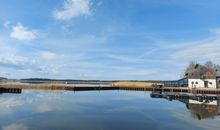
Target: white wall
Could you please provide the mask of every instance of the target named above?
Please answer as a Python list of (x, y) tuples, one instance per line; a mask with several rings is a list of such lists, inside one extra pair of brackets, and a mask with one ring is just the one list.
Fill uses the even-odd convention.
[[(209, 88), (217, 88), (217, 80), (215, 79), (206, 79), (203, 81), (208, 81), (209, 82), (208, 85)], [(210, 83), (211, 83), (211, 84), (210, 85)]]
[(217, 88), (216, 85), (217, 87), (216, 83), (216, 79), (203, 79), (205, 80), (199, 79), (188, 79), (188, 87), (191, 88), (205, 88), (205, 82), (203, 81), (208, 81), (208, 88)]
[(194, 100), (189, 99), (189, 103), (194, 104), (200, 104), (213, 105), (218, 105), (217, 101), (216, 100), (208, 102), (202, 101), (204, 102), (201, 102)]
[[(200, 79), (188, 79), (188, 87), (191, 88), (198, 88), (202, 87), (203, 89), (204, 85), (204, 81)], [(193, 83), (193, 84), (192, 85), (192, 83)]]

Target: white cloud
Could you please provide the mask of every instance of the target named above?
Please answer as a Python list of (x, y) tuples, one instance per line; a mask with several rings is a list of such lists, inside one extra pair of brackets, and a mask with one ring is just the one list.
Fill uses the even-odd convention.
[(62, 64), (58, 64), (52, 63), (50, 64), (39, 65), (38, 69), (38, 73), (45, 74), (51, 74), (56, 75), (54, 74), (59, 74), (59, 69), (60, 69), (65, 66)]
[(23, 26), (21, 23), (17, 23), (17, 25), (13, 27), (12, 31), (10, 35), (10, 37), (14, 38), (18, 40), (25, 41), (31, 41), (35, 39), (36, 39), (36, 32), (33, 30), (28, 29), (28, 28)]
[(124, 62), (136, 63), (143, 62), (144, 61), (142, 57), (138, 57), (137, 55), (137, 57), (133, 56), (117, 55), (108, 55), (107, 57), (112, 59), (117, 60)]
[(8, 55), (10, 56), (0, 56), (0, 64), (9, 65), (17, 66), (24, 65), (28, 62), (27, 58), (20, 56), (12, 55)]
[(49, 51), (42, 51), (39, 53), (42, 58), (48, 60), (53, 60), (57, 58), (59, 56), (57, 54)]
[(171, 55), (172, 58), (174, 59), (191, 60), (211, 60), (216, 61), (220, 60), (220, 50), (219, 52), (220, 44), (220, 37), (218, 37), (218, 38), (210, 40), (203, 42), (199, 42), (195, 44), (190, 45), (186, 46), (188, 47), (182, 48)]
[(54, 11), (54, 15), (53, 13), (55, 19), (64, 21), (71, 20), (73, 18), (80, 16), (86, 15), (90, 15), (91, 13), (90, 4), (90, 0), (66, 0), (63, 5), (62, 9), (56, 10)]
[(53, 62), (56, 57), (53, 53), (50, 54), (48, 53), (44, 54), (44, 58), (45, 58), (50, 62), (45, 62), (41, 60), (43, 57), (38, 58), (40, 59), (30, 59), (30, 58), (17, 55), (11, 54), (13, 55), (4, 55), (0, 56), (0, 69), (1, 67), (4, 71), (5, 69), (7, 73), (0, 72), (0, 74), (10, 76), (10, 75), (15, 72), (7, 72), (8, 68), (9, 69), (19, 72), (18, 74), (20, 74), (17, 76), (32, 74), (38, 75), (37, 74), (43, 75), (48, 74), (58, 74), (60, 67), (61, 69), (64, 65), (65, 64), (58, 62), (58, 64), (56, 59), (55, 62)]
[(180, 46), (175, 52), (171, 54), (171, 59), (174, 60), (187, 60), (185, 61), (195, 60), (199, 62), (203, 62), (209, 60), (210, 60), (216, 63), (216, 64), (220, 64), (220, 49), (219, 51), (220, 45), (220, 29), (218, 28), (214, 29), (212, 29), (209, 31), (213, 34), (211, 37), (198, 41), (189, 42), (188, 44), (184, 46)]
[(9, 28), (10, 22), (9, 21), (5, 21), (3, 24), (3, 25), (5, 28)]
[(16, 71), (20, 70), (18, 71), (28, 71), (26, 72), (32, 71), (36, 71), (42, 73), (43, 70), (44, 72), (46, 68), (47, 70), (48, 71), (49, 71), (51, 66), (53, 67), (53, 69), (56, 68), (54, 69), (58, 68), (53, 66), (55, 65), (51, 65), (50, 66), (50, 67), (45, 68), (41, 67), (46, 65), (41, 64), (37, 61), (34, 59), (29, 59), (29, 58), (17, 55), (3, 55), (5, 56), (0, 56), (0, 67), (3, 67), (15, 69)]
[(220, 28), (216, 28), (214, 29), (210, 29), (210, 33), (211, 32), (218, 35), (220, 34)]

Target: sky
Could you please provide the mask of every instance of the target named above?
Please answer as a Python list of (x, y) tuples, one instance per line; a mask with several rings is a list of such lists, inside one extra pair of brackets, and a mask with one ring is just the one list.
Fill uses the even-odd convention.
[(201, 63), (210, 60), (217, 64), (220, 64), (220, 0), (161, 0), (0, 0), (0, 77), (17, 78), (46, 78), (69, 79), (89, 79), (112, 80), (166, 80), (179, 79), (188, 63), (192, 60)]

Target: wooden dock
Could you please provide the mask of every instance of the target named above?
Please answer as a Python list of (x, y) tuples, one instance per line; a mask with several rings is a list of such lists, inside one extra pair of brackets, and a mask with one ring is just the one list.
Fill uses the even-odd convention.
[(76, 87), (68, 86), (64, 88), (65, 90), (72, 91), (88, 91), (103, 90), (119, 90), (119, 87), (104, 86), (87, 86), (83, 87), (83, 86), (78, 87), (80, 86)]
[(3, 93), (11, 93), (18, 94), (22, 93), (22, 89), (18, 88), (0, 88), (0, 94)]
[(65, 90), (76, 91), (83, 91), (100, 90), (119, 90), (136, 91), (148, 91), (163, 92), (167, 92), (180, 93), (184, 93), (201, 94), (220, 94), (220, 89), (194, 89), (182, 87), (173, 87), (159, 88), (143, 87), (115, 87), (107, 86), (109, 87), (101, 86), (93, 86), (91, 87), (65, 87)]
[(168, 88), (153, 88), (152, 92), (153, 91), (166, 92), (184, 93), (188, 93), (197, 94), (220, 94), (220, 89), (216, 89), (200, 88), (201, 89), (195, 88), (197, 89), (193, 88), (177, 87), (172, 88), (166, 87)]

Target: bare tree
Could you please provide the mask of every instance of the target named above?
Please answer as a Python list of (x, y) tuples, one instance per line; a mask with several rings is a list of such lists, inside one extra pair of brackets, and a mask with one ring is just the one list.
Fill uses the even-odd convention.
[(184, 77), (188, 77), (190, 73), (194, 72), (195, 66), (198, 64), (194, 61), (190, 61), (190, 62), (186, 69), (185, 70), (183, 78)]
[(204, 65), (206, 67), (209, 69), (210, 69), (214, 70), (216, 65), (211, 61), (207, 61)]
[(220, 66), (215, 64), (211, 61), (207, 61), (204, 65), (201, 65), (195, 62), (196, 61), (191, 61), (187, 67), (185, 71), (185, 73), (183, 77), (192, 78), (197, 78), (212, 77), (212, 78), (216, 76), (218, 69), (220, 72)]
[(215, 64), (211, 61), (207, 61), (204, 66), (207, 67), (208, 70), (211, 71), (216, 75), (218, 70), (220, 69), (220, 66), (216, 64)]

